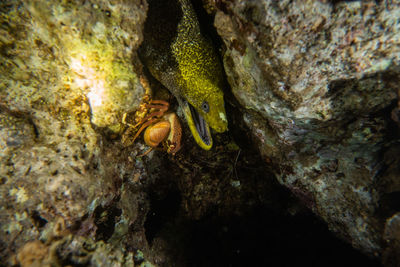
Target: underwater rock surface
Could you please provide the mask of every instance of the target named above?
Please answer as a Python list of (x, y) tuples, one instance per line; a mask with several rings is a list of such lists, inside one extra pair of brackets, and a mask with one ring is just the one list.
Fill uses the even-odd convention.
[[(392, 246), (398, 247), (399, 239), (398, 230), (387, 230), (398, 226), (398, 219), (392, 217), (398, 210), (400, 169), (398, 158), (400, 154), (397, 106), (400, 78), (400, 1), (225, 1), (206, 1), (209, 13), (215, 14), (214, 24), (226, 47), (223, 58), (226, 74), (233, 93), (241, 105), (244, 120), (251, 130), (253, 139), (258, 145), (260, 151), (281, 184), (287, 187), (328, 224), (329, 228), (357, 248), (369, 255), (379, 256), (383, 251), (388, 259), (398, 252)], [(387, 224), (384, 239), (382, 235), (386, 220)]]
[[(312, 218), (304, 205), (325, 221), (330, 230), (367, 255), (379, 258), (389, 267), (400, 263), (400, 210), (398, 205), (400, 188), (399, 139), (400, 1), (206, 1), (193, 1), (197, 6), (204, 4), (209, 14), (215, 15), (214, 25), (223, 42), (223, 62), (232, 93), (226, 92), (226, 107), (230, 132), (216, 135), (212, 151), (204, 151), (194, 143), (187, 125), (183, 124), (183, 147), (174, 157), (156, 150), (143, 157), (136, 157), (146, 149), (140, 137), (134, 144), (124, 145), (124, 114), (131, 114), (139, 108), (146, 90), (142, 82), (142, 67), (136, 52), (142, 41), (147, 1), (28, 1), (8, 0), (0, 4), (0, 265), (23, 266), (200, 266), (246, 265), (255, 258), (261, 266), (314, 260), (316, 250), (319, 266), (337, 266), (349, 260), (331, 253), (331, 244), (321, 244), (328, 239), (311, 237), (328, 231)], [(170, 102), (172, 109), (178, 105), (169, 94), (159, 90), (156, 97)], [(371, 261), (358, 254), (353, 259), (365, 267)], [(305, 230), (295, 228), (298, 221), (306, 225)], [(347, 245), (334, 240), (334, 249)], [(152, 89), (160, 87), (148, 76)]]
[[(144, 90), (134, 69), (135, 52), (141, 41), (142, 35), (141, 31), (147, 8), (141, 1), (122, 2), (118, 1), (1, 1), (0, 8), (0, 193), (0, 265), (5, 264), (12, 254), (23, 247), (29, 241), (37, 240), (21, 252), (26, 262), (17, 261), (25, 267), (36, 262), (36, 266), (55, 266), (76, 263), (67, 251), (74, 251), (74, 246), (69, 247), (57, 241), (60, 246), (51, 245), (62, 236), (52, 234), (59, 218), (63, 219), (66, 229), (74, 229), (74, 233), (85, 238), (96, 238), (96, 242), (116, 238), (126, 232), (130, 224), (141, 223), (137, 218), (137, 201), (128, 205), (119, 203), (115, 199), (117, 195), (126, 193), (127, 187), (121, 189), (118, 183), (126, 170), (133, 177), (140, 178), (144, 170), (119, 150), (105, 145), (103, 132), (112, 133), (118, 132), (122, 113), (137, 109), (143, 95)], [(123, 262), (110, 256), (107, 260), (94, 257), (85, 259), (94, 266), (103, 266), (107, 262)], [(55, 247), (60, 259), (48, 259), (43, 254)], [(101, 243), (90, 247), (90, 254), (102, 247)], [(131, 194), (130, 199), (140, 198), (138, 194)], [(104, 211), (110, 220), (104, 220)], [(71, 242), (75, 244), (78, 251), (77, 241)]]

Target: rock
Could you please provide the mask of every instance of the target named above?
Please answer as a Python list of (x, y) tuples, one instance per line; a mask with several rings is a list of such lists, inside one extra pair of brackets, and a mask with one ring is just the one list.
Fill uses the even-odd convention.
[(133, 253), (120, 249), (115, 249), (112, 245), (104, 243), (103, 241), (95, 242), (90, 239), (78, 236), (68, 235), (59, 240), (52, 241), (46, 244), (36, 240), (25, 244), (19, 251), (15, 261), (23, 267), (43, 266), (47, 267), (52, 266), (63, 266), (63, 263), (67, 262), (74, 265), (105, 266), (134, 266)]
[(397, 213), (387, 220), (384, 231), (383, 237), (385, 241), (385, 248), (382, 255), (384, 266), (398, 266), (400, 259), (399, 251), (400, 247), (400, 224), (399, 213)]
[(142, 39), (141, 26), (145, 16), (145, 6), (138, 3), (123, 4), (116, 2), (98, 1), (94, 3), (69, 3), (29, 1), (25, 2), (15, 1), (2, 2), (2, 21), (6, 25), (1, 29), (2, 69), (3, 75), (0, 80), (3, 99), (11, 109), (21, 110), (40, 109), (40, 105), (69, 109), (75, 108), (74, 113), (78, 116), (87, 113), (90, 107), (92, 123), (99, 127), (118, 128), (119, 118), (124, 111), (136, 110), (144, 93), (132, 63), (132, 58)]
[[(398, 19), (400, 12), (399, 1), (384, 2), (368, 1), (205, 1), (210, 10), (215, 12), (214, 24), (226, 47), (223, 58), (226, 73), (233, 93), (242, 106), (244, 120), (252, 132), (253, 138), (266, 161), (270, 162), (279, 182), (288, 188), (329, 225), (331, 230), (368, 255), (378, 256), (382, 251), (382, 241), (383, 221), (394, 213), (395, 206), (381, 207), (382, 197), (399, 176), (398, 161), (394, 157), (400, 153), (400, 148), (392, 146), (399, 142), (399, 132), (391, 117), (391, 111), (395, 108), (400, 77), (400, 23)], [(390, 149), (393, 161), (383, 160)], [(386, 214), (379, 213), (384, 209)], [(386, 189), (381, 188), (386, 183)]]
[[(124, 113), (134, 111), (139, 105), (144, 93), (136, 66), (136, 51), (142, 39), (142, 27), (147, 6), (140, 1), (96, 1), (92, 2), (56, 1), (10, 1), (0, 2), (0, 129), (0, 261), (4, 264), (11, 254), (20, 250), (28, 262), (42, 261), (47, 248), (40, 244), (51, 241), (49, 235), (57, 218), (61, 217), (65, 222), (65, 227), (86, 238), (97, 238), (96, 242), (111, 239), (109, 246), (118, 251), (121, 237), (125, 235), (132, 224), (143, 225), (146, 209), (142, 207), (143, 212), (139, 212), (140, 191), (132, 189), (133, 185), (137, 186), (145, 173), (140, 161), (132, 161), (132, 149), (128, 151), (109, 144), (108, 140), (121, 131), (121, 118)], [(125, 185), (121, 192), (130, 193), (129, 198), (138, 201), (133, 205), (119, 204), (118, 199), (122, 179), (132, 182), (132, 186)], [(119, 251), (122, 256), (128, 256), (129, 252)]]

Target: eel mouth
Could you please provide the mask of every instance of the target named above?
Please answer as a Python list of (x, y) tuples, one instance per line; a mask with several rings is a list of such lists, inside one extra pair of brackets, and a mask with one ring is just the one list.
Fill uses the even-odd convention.
[(196, 127), (196, 129), (203, 142), (207, 145), (211, 145), (210, 144), (211, 137), (209, 133), (209, 128), (207, 123), (204, 119), (196, 110), (191, 104), (188, 104), (189, 106), (192, 118)]
[(185, 102), (185, 106), (184, 110), (185, 116), (188, 122), (189, 127), (195, 140), (198, 144), (201, 147), (206, 150), (209, 150), (212, 146), (212, 139), (210, 131), (210, 129), (207, 123), (204, 119), (191, 104), (186, 101)]

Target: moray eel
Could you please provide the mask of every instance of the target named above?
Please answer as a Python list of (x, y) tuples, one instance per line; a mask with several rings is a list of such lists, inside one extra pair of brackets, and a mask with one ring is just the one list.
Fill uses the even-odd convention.
[(209, 126), (217, 132), (225, 132), (228, 127), (224, 105), (222, 88), (223, 84), (222, 68), (210, 39), (201, 32), (199, 23), (191, 2), (187, 0), (148, 0), (149, 8), (144, 28), (144, 40), (139, 50), (139, 56), (152, 75), (166, 87), (177, 99), (182, 109), (193, 136), (198, 145), (208, 151), (212, 146), (212, 139)]

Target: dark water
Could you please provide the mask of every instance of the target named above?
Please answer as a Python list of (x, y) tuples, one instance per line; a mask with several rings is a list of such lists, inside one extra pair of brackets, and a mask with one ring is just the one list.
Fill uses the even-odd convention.
[(175, 192), (162, 199), (152, 203), (153, 208), (150, 214), (155, 214), (155, 216), (149, 216), (145, 226), (148, 240), (152, 244), (152, 238), (159, 234), (170, 245), (170, 256), (173, 255), (171, 262), (163, 266), (207, 266), (357, 266), (381, 266), (380, 262), (361, 253), (337, 238), (327, 229), (326, 225), (319, 220), (310, 212), (305, 212), (294, 216), (282, 214), (262, 205), (255, 207), (244, 215), (220, 217), (213, 213), (197, 221), (180, 219), (176, 212), (180, 203), (179, 194)]

